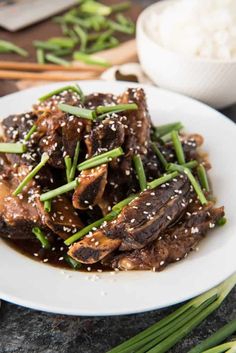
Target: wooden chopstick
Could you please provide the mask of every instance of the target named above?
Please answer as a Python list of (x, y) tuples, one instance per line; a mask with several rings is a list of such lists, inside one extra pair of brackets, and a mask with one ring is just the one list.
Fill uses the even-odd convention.
[(54, 73), (46, 72), (37, 73), (33, 72), (15, 71), (5, 70), (0, 70), (0, 79), (13, 79), (11, 80), (18, 79), (35, 80), (56, 81), (64, 81), (79, 80), (95, 78), (99, 75), (98, 74), (97, 72), (89, 72), (87, 71), (70, 73), (60, 72), (52, 72)]
[(87, 65), (83, 63), (78, 62), (74, 63), (70, 66), (67, 67), (65, 66), (50, 64), (43, 64), (28, 62), (24, 62), (0, 61), (0, 70), (8, 70), (29, 71), (64, 71), (68, 72), (83, 71), (93, 71), (100, 72), (104, 71), (104, 68), (100, 66), (96, 65)]

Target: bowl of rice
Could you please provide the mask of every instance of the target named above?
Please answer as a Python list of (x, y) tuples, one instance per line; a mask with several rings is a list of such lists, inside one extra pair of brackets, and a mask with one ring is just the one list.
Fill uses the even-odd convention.
[(154, 4), (146, 8), (139, 17), (137, 24), (137, 49), (140, 62), (144, 71), (158, 86), (178, 92), (192, 97), (219, 109), (236, 103), (236, 0), (166, 0)]

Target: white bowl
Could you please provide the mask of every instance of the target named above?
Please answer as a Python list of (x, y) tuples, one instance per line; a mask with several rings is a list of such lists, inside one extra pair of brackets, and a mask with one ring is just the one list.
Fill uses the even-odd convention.
[(204, 59), (183, 55), (166, 49), (156, 43), (148, 34), (145, 27), (153, 11), (158, 12), (163, 10), (163, 7), (167, 6), (174, 0), (165, 0), (154, 4), (146, 8), (141, 14), (138, 19), (137, 26), (137, 49), (140, 62), (144, 71), (152, 80), (156, 84), (161, 87), (165, 88), (187, 95), (204, 102), (216, 108), (222, 108), (230, 105), (236, 102), (236, 60), (222, 61), (224, 60)]

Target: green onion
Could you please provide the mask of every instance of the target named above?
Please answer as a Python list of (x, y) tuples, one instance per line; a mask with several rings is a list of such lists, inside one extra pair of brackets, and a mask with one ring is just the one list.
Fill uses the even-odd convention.
[(75, 84), (76, 85), (70, 85), (62, 87), (50, 92), (43, 96), (38, 99), (40, 100), (38, 101), (43, 102), (55, 95), (57, 95), (65, 91), (72, 91), (77, 93), (80, 97), (84, 95), (83, 94), (81, 88), (80, 89), (79, 85)]
[(37, 40), (33, 41), (33, 44), (36, 48), (46, 50), (51, 50), (53, 51), (61, 49), (62, 48), (58, 45), (57, 44), (51, 43), (47, 41), (40, 41)]
[(120, 111), (137, 110), (138, 108), (137, 104), (133, 103), (128, 103), (130, 104), (121, 104), (110, 106), (99, 106), (96, 108), (96, 112), (99, 116), (99, 114), (110, 113), (114, 112), (118, 110), (120, 113)]
[(64, 48), (57, 50), (52, 53), (58, 57), (65, 56), (66, 56), (72, 53), (73, 51), (72, 49), (68, 48)]
[(158, 138), (159, 138), (165, 135), (170, 133), (174, 130), (178, 131), (182, 129), (183, 127), (182, 123), (180, 122), (173, 122), (175, 123), (165, 124), (160, 126), (156, 126), (155, 129), (155, 133)]
[(79, 171), (92, 168), (97, 166), (108, 162), (112, 159), (120, 156), (124, 154), (124, 153), (121, 147), (120, 147), (101, 154), (97, 156), (91, 158), (79, 164), (77, 168), (78, 168)]
[(127, 26), (131, 25), (131, 22), (133, 26), (133, 23), (124, 16), (124, 15), (120, 13), (119, 12), (116, 16), (117, 21), (122, 25)]
[(111, 9), (113, 13), (116, 12), (124, 11), (130, 8), (131, 7), (131, 3), (130, 1), (126, 1), (124, 2), (118, 3), (110, 6)]
[(143, 164), (140, 155), (134, 155), (133, 158), (133, 160), (135, 168), (139, 183), (141, 191), (144, 191), (147, 187), (147, 182), (145, 173)]
[(112, 207), (112, 211), (113, 211), (118, 214), (122, 211), (122, 209), (136, 198), (140, 195), (137, 194), (133, 194), (129, 196), (125, 199), (116, 204)]
[(104, 50), (116, 47), (120, 43), (118, 39), (112, 36), (107, 41), (98, 43), (94, 43), (90, 48), (86, 49), (86, 53), (88, 54), (92, 54)]
[(80, 149), (80, 141), (78, 141), (76, 145), (76, 148), (75, 149), (73, 161), (69, 175), (69, 180), (72, 181), (75, 177), (76, 170), (77, 166), (78, 160)]
[(176, 154), (177, 158), (179, 164), (184, 164), (185, 162), (185, 158), (182, 145), (180, 140), (179, 137), (178, 132), (175, 130), (173, 130), (171, 134), (172, 138), (172, 140)]
[(66, 173), (67, 181), (68, 183), (74, 179), (71, 180), (70, 177), (71, 168), (72, 164), (71, 157), (67, 156), (65, 156), (64, 160), (66, 168)]
[[(13, 193), (13, 196), (16, 196), (21, 193), (24, 188), (34, 177), (47, 162), (49, 158), (49, 156), (45, 153), (44, 153), (41, 158), (41, 160), (39, 164), (26, 176)], [(41, 200), (44, 201), (46, 200)]]
[(64, 37), (55, 37), (51, 38), (46, 42), (54, 44), (60, 47), (61, 48), (73, 48), (75, 44), (74, 40), (70, 38)]
[(34, 124), (24, 138), (24, 141), (28, 141), (36, 130), (37, 130), (37, 126), (35, 125)]
[(110, 65), (110, 63), (104, 59), (98, 56), (93, 55), (89, 55), (79, 51), (75, 51), (73, 55), (73, 59), (76, 60), (83, 62), (87, 64), (96, 65), (107, 67), (111, 66)]
[(75, 84), (76, 91), (80, 97), (81, 102), (84, 103), (85, 99), (85, 96), (81, 88), (78, 84)]
[(49, 213), (50, 211), (51, 213), (51, 200), (48, 200), (44, 202), (44, 210)]
[(48, 249), (52, 248), (51, 247), (51, 245), (46, 236), (43, 232), (39, 227), (33, 227), (32, 232), (40, 242), (41, 243), (43, 248)]
[(25, 145), (17, 142), (18, 143), (0, 143), (0, 153), (8, 153), (21, 154), (25, 152), (26, 152), (27, 149)]
[(12, 52), (24, 57), (28, 56), (28, 52), (25, 50), (8, 41), (2, 40), (0, 40), (0, 50), (2, 50), (2, 52)]
[(83, 27), (84, 28), (89, 29), (91, 26), (89, 22), (85, 19), (80, 18), (76, 17), (75, 16), (70, 14), (66, 14), (63, 18), (64, 19), (60, 20), (62, 23), (77, 24)]
[(184, 167), (191, 169), (193, 169), (198, 166), (198, 162), (195, 160), (191, 160), (193, 161), (190, 161), (182, 165)]
[(208, 338), (189, 351), (188, 353), (200, 353), (205, 351), (205, 350), (215, 346), (220, 343), (224, 341), (224, 340), (235, 332), (236, 332), (236, 319), (233, 320), (221, 328), (216, 332)]
[(200, 186), (195, 178), (189, 169), (183, 166), (178, 165), (174, 164), (170, 164), (167, 169), (169, 171), (177, 171), (181, 173), (185, 173), (188, 177), (202, 205), (207, 204), (208, 202)]
[(226, 224), (227, 222), (227, 218), (226, 217), (221, 217), (217, 222), (217, 224), (218, 226), (222, 226)]
[(55, 198), (55, 197), (68, 192), (74, 190), (78, 184), (78, 182), (79, 181), (75, 180), (71, 182), (61, 186), (53, 190), (51, 190), (43, 194), (41, 194), (40, 199), (40, 201), (44, 202), (45, 201)]
[(44, 54), (44, 50), (40, 48), (39, 47), (36, 51), (36, 55), (37, 61), (39, 64), (44, 64), (45, 62)]
[(82, 264), (81, 266), (81, 263), (77, 261), (70, 256), (66, 254), (65, 256), (64, 254), (64, 259), (70, 266), (71, 267), (76, 270), (80, 268), (81, 268)]
[(163, 184), (176, 177), (179, 173), (175, 171), (176, 172), (174, 172), (170, 174), (168, 174), (156, 179), (151, 182), (147, 183), (147, 187), (150, 189), (156, 188), (158, 186)]
[(152, 143), (151, 146), (154, 152), (157, 156), (161, 163), (165, 170), (167, 167), (168, 163), (166, 159), (159, 149), (155, 143)]
[(74, 106), (69, 105), (60, 103), (59, 105), (58, 103), (58, 108), (62, 111), (78, 117), (81, 118), (87, 119), (89, 120), (93, 120), (95, 117), (95, 111), (89, 109), (81, 108)]
[(204, 164), (200, 164), (197, 169), (198, 177), (201, 185), (203, 189), (205, 189), (208, 193), (210, 190), (207, 174), (205, 169), (203, 165)]
[(113, 219), (117, 216), (117, 213), (112, 211), (112, 212), (109, 213), (104, 217), (92, 223), (85, 227), (81, 230), (74, 234), (70, 237), (64, 241), (65, 245), (69, 246), (70, 245), (81, 238), (88, 233), (93, 230), (100, 227), (105, 221), (109, 221)]
[(74, 31), (78, 36), (80, 40), (80, 49), (82, 52), (85, 51), (87, 44), (87, 35), (85, 31), (78, 25), (75, 25), (74, 27)]
[(133, 352), (138, 353), (163, 353), (167, 352), (178, 342), (187, 335), (207, 317), (220, 306), (223, 301), (234, 286), (236, 282), (236, 275), (234, 275), (223, 283), (216, 287), (183, 305), (174, 312), (137, 335), (116, 347), (106, 353), (129, 353)]
[(223, 352), (230, 353), (235, 353), (236, 351), (236, 341), (230, 341), (230, 342), (222, 344), (222, 345), (212, 348), (203, 352), (204, 353), (225, 353)]
[(45, 56), (46, 60), (55, 64), (61, 65), (67, 67), (71, 66), (71, 62), (70, 62), (66, 60), (56, 56), (57, 55), (50, 54), (46, 54)]
[(135, 26), (133, 24), (127, 25), (127, 24), (125, 25), (118, 23), (112, 20), (109, 20), (109, 24), (110, 28), (114, 30), (115, 31), (123, 33), (130, 34), (130, 35), (134, 33), (135, 31)]
[(90, 14), (93, 14), (106, 16), (111, 14), (112, 10), (110, 7), (94, 1), (90, 0), (89, 1), (83, 2), (80, 7), (80, 11), (83, 12)]

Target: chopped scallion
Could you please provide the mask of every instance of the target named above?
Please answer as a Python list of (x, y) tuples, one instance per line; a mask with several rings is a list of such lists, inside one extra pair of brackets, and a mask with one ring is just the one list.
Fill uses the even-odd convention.
[(87, 64), (96, 65), (107, 67), (111, 66), (110, 65), (110, 63), (104, 59), (98, 56), (93, 55), (89, 55), (79, 51), (75, 51), (73, 55), (74, 60), (77, 60), (83, 62)]
[(121, 201), (112, 207), (112, 211), (116, 212), (118, 215), (122, 210), (122, 209), (136, 198), (140, 195), (137, 194), (133, 194), (129, 196), (125, 199)]
[(178, 133), (176, 130), (173, 130), (171, 134), (172, 138), (172, 140), (176, 154), (177, 159), (179, 164), (184, 164), (185, 162), (185, 158), (181, 141), (180, 140)]
[(89, 0), (84, 2), (83, 2), (81, 6), (80, 7), (80, 11), (85, 13), (98, 15), (107, 16), (111, 14), (112, 10), (110, 7), (95, 1)]
[(43, 231), (38, 227), (33, 227), (32, 232), (40, 242), (42, 245), (42, 247), (46, 249), (50, 249), (51, 247), (51, 245)]
[(85, 51), (87, 44), (87, 38), (88, 40), (86, 32), (78, 25), (75, 25), (74, 27), (74, 31), (78, 36), (80, 40), (80, 49), (83, 53)]
[(197, 169), (198, 177), (201, 185), (203, 189), (205, 189), (208, 193), (210, 190), (207, 174), (205, 169), (203, 165), (204, 164), (200, 164)]
[(120, 112), (123, 111), (133, 110), (137, 110), (138, 108), (137, 104), (133, 103), (128, 103), (130, 104), (121, 104), (110, 106), (99, 106), (96, 108), (96, 112), (98, 115), (101, 114), (110, 113), (118, 111)]
[(53, 43), (51, 43), (47, 41), (41, 41), (35, 40), (34, 42), (33, 40), (33, 45), (37, 48), (45, 50), (49, 50), (53, 51), (61, 49), (62, 48), (58, 45)]
[(79, 155), (80, 149), (80, 141), (78, 141), (76, 145), (75, 151), (74, 154), (73, 161), (69, 175), (69, 181), (70, 181), (74, 180), (77, 166), (78, 162)]
[(27, 149), (25, 145), (17, 142), (18, 143), (0, 143), (0, 153), (8, 153), (21, 154), (25, 153)]
[(165, 170), (167, 167), (168, 163), (166, 159), (159, 149), (155, 143), (151, 143), (153, 144), (151, 146), (154, 152), (157, 156), (163, 167)]
[(44, 207), (45, 211), (49, 213), (50, 211), (51, 213), (51, 200), (48, 200), (44, 202)]
[(64, 254), (64, 259), (70, 266), (71, 267), (76, 270), (80, 268), (81, 268), (81, 263), (77, 261), (70, 256), (66, 254), (65, 256)]
[(28, 56), (28, 52), (25, 50), (8, 41), (2, 40), (0, 40), (0, 50), (3, 52), (12, 52), (24, 57)]
[(165, 175), (159, 178), (154, 180), (151, 182), (147, 183), (147, 187), (151, 189), (156, 188), (156, 187), (165, 183), (169, 181), (177, 176), (178, 176), (179, 173), (177, 172), (173, 172), (173, 173)]
[[(41, 158), (41, 160), (39, 164), (25, 177), (13, 193), (13, 196), (16, 196), (21, 193), (24, 188), (34, 177), (39, 171), (40, 169), (44, 167), (44, 166), (47, 162), (49, 158), (49, 157), (47, 154), (43, 154)], [(41, 200), (44, 201), (46, 200)]]
[(43, 64), (45, 63), (44, 50), (40, 48), (39, 47), (36, 51), (36, 55), (37, 61), (39, 64)]
[(64, 160), (66, 168), (66, 173), (67, 181), (68, 183), (74, 179), (70, 180), (70, 175), (72, 164), (71, 157), (67, 156), (65, 156)]
[(120, 147), (101, 154), (97, 156), (91, 158), (83, 162), (78, 165), (78, 170), (80, 171), (98, 166), (102, 164), (110, 162), (111, 159), (118, 157), (124, 154), (124, 153), (121, 147)]
[(124, 2), (120, 2), (116, 4), (111, 5), (110, 7), (113, 13), (115, 12), (119, 12), (127, 10), (131, 7), (131, 3), (130, 1), (126, 1)]
[(147, 182), (145, 173), (143, 164), (140, 155), (134, 155), (133, 158), (133, 160), (135, 168), (139, 183), (141, 191), (144, 191), (147, 187)]
[(36, 125), (33, 125), (29, 131), (24, 138), (24, 141), (28, 141), (34, 133), (35, 131), (36, 133), (37, 127)]
[(55, 37), (51, 38), (46, 42), (54, 44), (60, 47), (61, 48), (73, 48), (75, 44), (74, 40), (70, 38), (66, 37)]
[(60, 103), (59, 105), (58, 103), (58, 108), (62, 111), (68, 113), (72, 115), (74, 115), (80, 118), (88, 119), (89, 120), (93, 120), (96, 116), (95, 111), (93, 110), (88, 109), (84, 108), (81, 108), (74, 106), (66, 104)]
[(76, 85), (70, 85), (62, 87), (50, 92), (43, 96), (38, 99), (40, 100), (38, 101), (43, 102), (55, 95), (57, 95), (65, 91), (72, 91), (76, 93), (81, 97), (82, 96), (83, 98), (83, 94), (81, 89), (79, 85), (75, 84)]
[(45, 56), (46, 60), (55, 64), (61, 65), (67, 67), (71, 66), (71, 62), (68, 61), (57, 56), (53, 54), (46, 54)]
[(178, 131), (182, 129), (183, 127), (182, 123), (180, 122), (173, 122), (175, 123), (165, 124), (160, 126), (156, 126), (155, 128), (155, 132), (156, 136), (160, 138), (161, 137), (172, 132), (174, 130)]
[(217, 225), (220, 226), (222, 226), (226, 224), (227, 222), (227, 218), (225, 217), (220, 218), (217, 222)]
[(40, 201), (44, 202), (45, 201), (55, 198), (55, 197), (68, 192), (74, 190), (78, 184), (78, 182), (79, 181), (75, 180), (71, 182), (61, 186), (53, 190), (51, 190), (43, 194), (41, 194), (40, 199)]

